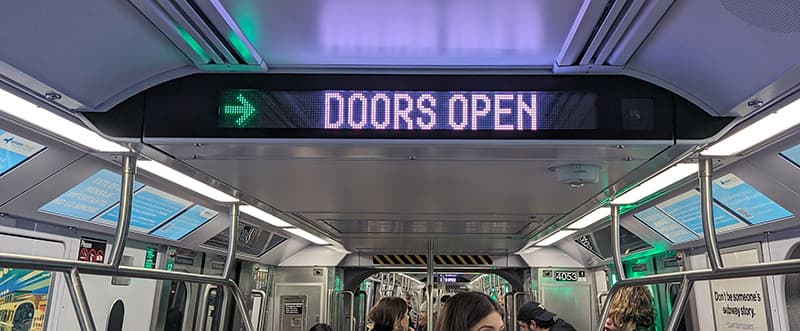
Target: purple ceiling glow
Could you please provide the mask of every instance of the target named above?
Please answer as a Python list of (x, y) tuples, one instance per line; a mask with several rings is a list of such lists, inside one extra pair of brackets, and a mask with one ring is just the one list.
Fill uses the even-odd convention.
[(248, 36), (258, 36), (252, 41), (269, 65), (350, 65), (373, 66), (463, 65), (487, 66), (506, 65), (552, 65), (555, 57), (559, 52), (581, 4), (581, 0), (509, 0), (499, 1), (477, 0), (412, 0), (396, 1), (346, 0), (327, 1), (319, 0), (297, 0), (289, 2), (273, 0), (221, 0), (231, 11), (240, 25), (252, 25), (252, 15), (259, 18), (254, 30), (243, 27)]

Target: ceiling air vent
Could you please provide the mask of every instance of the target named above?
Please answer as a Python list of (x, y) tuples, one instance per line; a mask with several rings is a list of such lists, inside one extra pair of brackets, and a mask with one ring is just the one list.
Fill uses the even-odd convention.
[(212, 71), (266, 71), (266, 65), (254, 47), (233, 19), (218, 0), (129, 0), (129, 2), (159, 30), (183, 53), (197, 66), (202, 69)]
[(556, 60), (553, 71), (557, 73), (598, 72), (612, 72), (619, 71), (628, 61), (672, 5), (675, 0), (585, 0), (566, 40)]

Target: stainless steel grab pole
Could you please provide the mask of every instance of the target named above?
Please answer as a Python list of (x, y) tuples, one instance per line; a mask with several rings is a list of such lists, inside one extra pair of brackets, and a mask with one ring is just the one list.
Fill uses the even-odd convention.
[(354, 315), (355, 311), (354, 307), (355, 303), (355, 294), (351, 291), (340, 291), (342, 292), (338, 292), (342, 295), (349, 295), (350, 297), (350, 304), (349, 311), (350, 317), (349, 330), (351, 331), (355, 331), (355, 324)]
[(504, 298), (506, 310), (505, 320), (506, 318), (507, 329), (511, 328), (516, 322), (513, 319), (515, 318), (512, 303), (513, 299), (513, 292), (509, 292), (504, 295)]
[(124, 155), (122, 162), (123, 170), (120, 197), (120, 206), (118, 215), (118, 219), (115, 237), (110, 258), (108, 263), (115, 268), (119, 267), (121, 262), (128, 237), (131, 219), (131, 213), (133, 193), (133, 188), (135, 183), (136, 167), (136, 155)]
[(605, 322), (609, 315), (612, 303), (616, 294), (621, 286), (619, 282), (611, 287), (608, 292), (607, 298), (600, 316), (601, 317), (598, 326), (596, 330), (599, 331), (605, 331)]
[(235, 259), (239, 233), (238, 229), (239, 223), (240, 209), (239, 204), (234, 203), (230, 207), (230, 220), (228, 240), (228, 247), (222, 277), (228, 279), (232, 278)]
[(96, 331), (95, 325), (81, 280), (77, 268), (73, 268), (68, 272), (64, 272), (66, 282), (80, 327), (82, 331)]
[(621, 252), (620, 224), (620, 216), (619, 205), (612, 205), (610, 206), (611, 210), (612, 230), (612, 242), (613, 248), (612, 252), (614, 264), (616, 269), (620, 280), (628, 279), (627, 278), (622, 261)]
[(434, 245), (432, 240), (428, 240), (427, 259), (427, 302), (428, 308), (427, 319), (427, 326), (426, 330), (432, 331), (435, 329), (433, 315), (434, 315), (433, 294), (433, 288), (434, 266)]
[(232, 282), (227, 285), (228, 289), (231, 293), (234, 299), (235, 303), (242, 318), (242, 322), (245, 328), (245, 331), (255, 331), (255, 330), (249, 316), (245, 299), (243, 294), (241, 290), (236, 283)]
[(221, 285), (226, 285), (232, 282), (228, 279), (224, 279), (218, 276), (213, 276), (189, 273), (135, 267), (121, 266), (117, 269), (110, 265), (62, 259), (6, 253), (0, 253), (0, 266), (10, 268), (37, 270), (56, 272), (70, 272), (73, 268), (77, 268), (80, 273), (109, 276), (115, 276), (161, 280), (182, 281), (193, 283), (203, 283)]
[(716, 231), (713, 212), (713, 188), (712, 184), (713, 168), (712, 159), (703, 157), (699, 161), (699, 176), (701, 199), (701, 207), (703, 231), (703, 235), (710, 262), (711, 270), (716, 271), (724, 267), (720, 252), (716, 235)]
[(677, 298), (673, 307), (673, 310), (668, 323), (666, 331), (672, 331), (676, 330), (681, 319), (684, 314), (686, 307), (688, 303), (688, 298), (692, 288), (694, 282), (687, 277), (685, 277), (681, 283), (681, 287), (679, 295)]

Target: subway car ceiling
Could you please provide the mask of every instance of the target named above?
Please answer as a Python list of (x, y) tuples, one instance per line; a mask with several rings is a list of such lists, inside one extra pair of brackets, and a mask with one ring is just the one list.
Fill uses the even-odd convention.
[[(701, 148), (791, 102), (800, 83), (800, 28), (787, 22), (777, 4), (748, 8), (732, 1), (510, 1), (494, 4), (477, 1), (424, 1), (377, 5), (359, 0), (329, 4), (312, 1), (194, 1), (192, 16), (179, 4), (132, 0), (86, 4), (55, 1), (9, 4), (0, 15), (0, 81), (5, 89), (133, 149), (143, 159), (156, 160), (280, 218), (271, 224), (243, 212), (253, 242), (239, 257), (274, 265), (372, 264), (368, 258), (343, 258), (347, 251), (359, 254), (423, 254), (428, 240), (436, 238), (437, 253), (507, 256), (519, 253), (526, 264), (538, 263), (531, 255), (570, 259), (583, 266), (604, 264), (608, 257), (599, 246), (608, 221), (594, 223), (545, 249), (533, 250), (532, 246), (678, 160), (693, 160)], [(0, 220), (5, 225), (48, 231), (112, 235), (115, 197), (98, 205), (92, 215), (74, 215), (52, 207), (53, 201), (96, 189), (89, 184), (120, 174), (119, 154), (95, 152), (0, 111), (0, 129), (31, 141), (36, 151), (0, 176)], [(716, 160), (717, 178), (743, 184), (774, 202), (774, 216), (754, 221), (723, 196), (716, 201), (731, 228), (719, 237), (727, 241), (790, 228), (799, 210), (791, 204), (800, 188), (792, 172), (799, 170), (785, 151), (800, 143), (795, 135), (785, 134), (742, 154)], [(229, 219), (227, 205), (140, 170), (137, 175), (137, 195), (172, 201), (157, 223), (140, 225), (132, 239), (215, 253)], [(693, 212), (671, 207), (694, 198), (696, 183), (690, 176), (623, 211), (623, 226), (630, 232), (631, 256), (672, 249), (691, 249), (702, 244), (692, 226)], [(382, 104), (396, 123), (382, 123), (398, 128), (404, 105), (416, 109), (417, 117), (405, 121), (413, 130), (362, 130), (364, 119), (346, 121), (342, 106)], [(476, 124), (486, 106), (524, 115), (538, 102), (539, 126), (522, 116)], [(598, 169), (598, 181), (570, 185), (558, 176), (577, 167)], [(333, 249), (322, 248), (288, 230), (280, 221), (315, 235)], [(318, 117), (308, 122), (271, 109), (312, 109)], [(460, 105), (473, 123), (444, 121)], [(678, 234), (657, 228), (666, 219), (681, 221), (669, 223)], [(363, 21), (342, 21), (343, 13), (357, 13)], [(520, 258), (507, 257), (495, 263), (520, 264)], [(565, 119), (554, 116), (559, 109), (570, 114)], [(168, 227), (172, 221), (189, 229)], [(441, 118), (437, 128), (430, 119)]]

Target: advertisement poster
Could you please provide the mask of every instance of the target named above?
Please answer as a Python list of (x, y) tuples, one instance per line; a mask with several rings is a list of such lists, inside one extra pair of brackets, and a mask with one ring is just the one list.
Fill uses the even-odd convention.
[(2, 268), (0, 272), (0, 330), (13, 330), (40, 331), (44, 330), (44, 322), (47, 309), (49, 289), (51, 284), (51, 272)]
[(0, 130), (0, 176), (23, 162), (46, 147), (43, 146), (6, 131)]
[[(768, 322), (769, 318), (768, 311), (766, 304), (768, 302), (762, 277), (751, 277), (710, 281), (712, 299), (716, 330), (742, 330), (765, 331), (770, 330)], [(752, 249), (730, 252), (722, 254), (723, 264), (727, 267), (758, 263), (760, 262), (758, 247)]]

